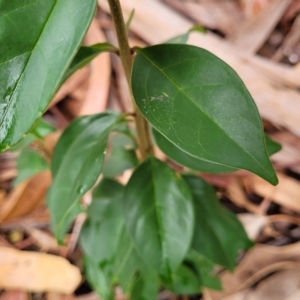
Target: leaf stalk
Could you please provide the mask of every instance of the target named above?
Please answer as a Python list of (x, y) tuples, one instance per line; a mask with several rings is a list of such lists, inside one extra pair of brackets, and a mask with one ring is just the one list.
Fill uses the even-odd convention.
[(145, 118), (143, 117), (136, 104), (133, 97), (131, 86), (131, 77), (132, 63), (133, 59), (132, 56), (132, 52), (129, 46), (128, 40), (127, 33), (124, 20), (121, 7), (119, 0), (108, 0), (110, 8), (111, 14), (114, 24), (118, 41), (119, 47), (119, 54), (124, 70), (127, 82), (129, 86), (131, 96), (132, 104), (135, 114), (135, 122), (137, 134), (137, 138), (138, 146), (142, 160), (146, 159), (150, 155), (153, 153), (153, 148), (152, 144), (149, 124)]

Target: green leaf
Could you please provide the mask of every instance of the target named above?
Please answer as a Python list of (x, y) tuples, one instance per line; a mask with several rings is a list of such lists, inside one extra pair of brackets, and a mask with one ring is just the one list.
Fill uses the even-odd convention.
[(115, 134), (112, 138), (112, 150), (108, 154), (105, 160), (103, 168), (103, 175), (107, 177), (113, 177), (118, 175), (122, 173), (126, 170), (134, 167), (138, 164), (138, 160), (135, 151), (135, 146), (132, 141), (129, 137), (122, 134)]
[(93, 287), (103, 299), (112, 299), (112, 294), (113, 280), (114, 276), (115, 258), (120, 239), (124, 221), (122, 209), (122, 204), (124, 187), (115, 181), (105, 178), (100, 183), (93, 191), (92, 203), (88, 208), (88, 220), (84, 225), (80, 234), (80, 243), (87, 261), (86, 270), (86, 274), (98, 274), (96, 277), (88, 277)]
[(164, 42), (166, 44), (186, 44), (187, 41), (191, 32), (197, 31), (201, 33), (206, 33), (206, 31), (203, 27), (199, 25), (194, 25), (190, 30), (185, 33), (174, 37)]
[(40, 118), (28, 134), (18, 143), (14, 146), (9, 149), (9, 151), (20, 151), (27, 147), (28, 146), (34, 141), (38, 139), (42, 139), (43, 138), (52, 132), (53, 132), (57, 129), (49, 123), (44, 120), (45, 119)]
[(0, 53), (0, 152), (16, 144), (29, 132), (33, 125), (46, 109), (51, 99), (59, 85), (92, 19), (96, 5), (96, 0), (36, 0), (2, 1), (0, 3), (0, 26), (1, 30), (0, 39), (1, 48)]
[(177, 147), (156, 130), (154, 128), (152, 131), (156, 142), (158, 146), (169, 158), (178, 163), (191, 169), (209, 173), (224, 173), (236, 171), (237, 169), (214, 163), (199, 159), (195, 157), (191, 156)]
[(282, 148), (282, 146), (278, 143), (273, 140), (267, 135), (265, 133), (265, 137), (267, 152), (269, 156), (271, 156), (276, 153), (280, 151)]
[(142, 277), (139, 277), (136, 281), (133, 288), (131, 295), (130, 300), (156, 300), (159, 290), (159, 286), (157, 282), (152, 280), (148, 280)]
[(46, 121), (42, 118), (40, 118), (30, 132), (30, 134), (32, 134), (36, 136), (37, 138), (41, 139), (45, 137), (49, 134), (57, 130), (56, 129), (52, 124), (51, 124)]
[(50, 168), (50, 166), (42, 156), (36, 151), (29, 149), (24, 149), (20, 154), (17, 160), (17, 164), (18, 174), (14, 181), (14, 186), (18, 185), (18, 184), (27, 179), (40, 172)]
[(182, 264), (177, 270), (174, 276), (173, 282), (171, 286), (167, 286), (168, 289), (177, 294), (184, 295), (193, 295), (200, 294), (201, 288), (201, 286), (197, 277), (197, 275), (193, 269), (188, 266), (184, 264)]
[(89, 46), (81, 46), (78, 51), (67, 71), (64, 76), (64, 77), (63, 81), (67, 79), (69, 77), (77, 70), (85, 66), (89, 63), (98, 55), (103, 52), (110, 52), (117, 53), (118, 49), (109, 43), (100, 43)]
[(135, 275), (138, 270), (137, 262), (139, 258), (134, 248), (133, 242), (129, 236), (127, 231), (124, 226), (116, 256), (115, 263), (115, 272), (116, 280), (120, 285), (124, 293), (128, 293), (132, 285), (135, 280)]
[(277, 184), (278, 180), (266, 152), (261, 120), (254, 102), (251, 96), (238, 76), (228, 65), (204, 49), (188, 45), (163, 44), (137, 50), (137, 55), (134, 61), (132, 76), (132, 88), (135, 100), (141, 112), (153, 127), (179, 148), (190, 155), (200, 159), (231, 167), (246, 169), (258, 175), (273, 184)]
[(127, 34), (128, 34), (133, 18), (135, 13), (135, 9), (132, 9), (132, 10), (128, 19), (125, 25), (125, 27)]
[(195, 250), (215, 263), (222, 265), (231, 270), (235, 267), (236, 260), (239, 249), (247, 249), (253, 246), (253, 242), (250, 241), (242, 225), (234, 214), (222, 206), (219, 202), (212, 187), (199, 177), (188, 175), (184, 176), (184, 177), (193, 195), (195, 210), (195, 219), (196, 217), (195, 231), (192, 246)]
[[(191, 169), (203, 172), (212, 173), (226, 173), (235, 171), (239, 169), (237, 169), (214, 163), (205, 161), (194, 157), (181, 150), (173, 144), (155, 129), (152, 129), (155, 140), (158, 146), (169, 158), (178, 163)], [(272, 140), (265, 134), (266, 145), (267, 151), (269, 156), (270, 156), (279, 151), (281, 148), (280, 144), (277, 143)]]
[(185, 261), (195, 269), (198, 275), (199, 283), (202, 285), (211, 289), (221, 290), (222, 286), (220, 281), (217, 276), (213, 275), (214, 263), (194, 250), (195, 249), (190, 249)]
[(164, 163), (152, 157), (150, 157), (135, 170), (125, 189), (124, 209), (125, 215), (125, 220), (129, 232), (137, 248), (143, 259), (163, 276), (169, 277), (171, 272), (174, 272), (184, 257), (189, 247), (193, 233), (194, 217), (192, 198), (189, 190), (183, 179)]
[(105, 153), (108, 136), (113, 127), (118, 121), (119, 115), (111, 112), (107, 112), (91, 116), (85, 116), (77, 119), (70, 124), (61, 137), (55, 149), (53, 157), (52, 166), (53, 183), (49, 190), (47, 199), (49, 208), (51, 213), (51, 224), (56, 237), (61, 242), (68, 229), (69, 226), (78, 212), (79, 199), (94, 185), (101, 171)]
[(85, 275), (88, 281), (92, 286), (96, 293), (101, 296), (103, 300), (113, 300), (113, 295), (112, 297), (113, 292), (111, 288), (109, 289), (108, 290), (108, 286), (110, 286), (110, 282), (108, 282), (107, 278), (107, 274), (104, 273), (100, 265), (97, 264), (93, 259), (93, 258), (86, 256), (84, 256)]

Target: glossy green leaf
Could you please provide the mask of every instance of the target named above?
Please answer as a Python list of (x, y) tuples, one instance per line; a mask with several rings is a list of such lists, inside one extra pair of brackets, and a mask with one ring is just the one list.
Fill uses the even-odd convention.
[(67, 71), (64, 76), (64, 77), (63, 81), (67, 79), (70, 76), (77, 70), (85, 66), (89, 63), (98, 55), (103, 52), (111, 52), (115, 53), (119, 50), (118, 49), (109, 43), (99, 43), (94, 45), (88, 46), (81, 46), (78, 51)]
[[(153, 129), (153, 133), (156, 142), (159, 148), (170, 158), (174, 161), (178, 163), (191, 169), (209, 173), (224, 173), (233, 172), (239, 169), (229, 167), (222, 165), (206, 161), (200, 159), (192, 156), (181, 150), (172, 143), (161, 134), (157, 130)], [(280, 144), (277, 143), (272, 140), (265, 134), (266, 145), (267, 151), (269, 156), (270, 156), (279, 151), (281, 148)]]
[(99, 274), (94, 277), (89, 277), (89, 280), (93, 287), (103, 299), (112, 299), (112, 292), (115, 263), (115, 258), (121, 235), (124, 222), (122, 206), (124, 187), (120, 184), (110, 179), (103, 179), (97, 187), (93, 191), (91, 204), (88, 208), (88, 220), (84, 225), (80, 234), (80, 243), (87, 261), (86, 270), (86, 274)]
[(1, 30), (0, 39), (1, 48), (0, 53), (0, 151), (17, 144), (31, 128), (46, 109), (52, 97), (59, 85), (86, 31), (93, 16), (96, 5), (96, 0), (88, 0), (84, 1), (78, 0), (19, 0), (11, 1), (1, 0), (0, 5), (0, 26)]
[(122, 173), (126, 170), (134, 167), (138, 164), (138, 160), (135, 151), (135, 146), (132, 141), (129, 137), (122, 134), (114, 134), (111, 144), (112, 148), (106, 157), (103, 168), (103, 175), (107, 177), (113, 177), (118, 175)]
[(85, 116), (77, 119), (70, 124), (61, 137), (55, 149), (53, 157), (52, 166), (53, 183), (49, 190), (47, 199), (49, 208), (51, 213), (51, 225), (57, 239), (61, 242), (70, 225), (78, 211), (78, 201), (95, 183), (101, 171), (105, 153), (108, 136), (113, 127), (118, 121), (120, 115), (110, 112), (90, 116)]
[(222, 265), (231, 270), (235, 267), (236, 260), (239, 249), (249, 249), (254, 244), (249, 239), (242, 225), (234, 214), (222, 206), (219, 202), (212, 187), (202, 179), (198, 177), (190, 175), (184, 176), (184, 177), (193, 195), (194, 200), (196, 224), (195, 225), (195, 231), (192, 246), (195, 250), (215, 263)]
[(169, 277), (171, 272), (174, 272), (184, 257), (189, 247), (193, 233), (194, 217), (192, 198), (189, 190), (184, 180), (164, 163), (152, 157), (150, 157), (135, 170), (125, 189), (124, 210), (127, 227), (138, 251), (145, 261), (164, 276)]
[(29, 149), (24, 149), (20, 154), (17, 160), (17, 164), (18, 174), (14, 181), (14, 186), (18, 185), (18, 184), (27, 179), (40, 172), (50, 168), (50, 166), (42, 156), (36, 151)]
[(163, 44), (137, 50), (137, 55), (134, 62), (132, 76), (132, 88), (135, 100), (142, 113), (152, 126), (179, 148), (183, 151), (197, 158), (231, 167), (246, 169), (258, 175), (273, 184), (277, 184), (278, 180), (266, 152), (261, 120), (254, 102), (243, 83), (234, 71), (225, 63), (204, 49), (188, 45), (181, 45)]

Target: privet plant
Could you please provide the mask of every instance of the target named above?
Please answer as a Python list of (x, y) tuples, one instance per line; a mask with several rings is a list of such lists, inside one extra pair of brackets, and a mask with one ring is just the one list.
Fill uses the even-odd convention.
[[(97, 55), (106, 50), (120, 56), (131, 92), (133, 111), (121, 113), (111, 111), (75, 119), (63, 133), (55, 149), (51, 164), (53, 182), (46, 199), (51, 213), (51, 227), (57, 239), (62, 243), (76, 216), (84, 210), (88, 216), (80, 235), (80, 244), (84, 254), (84, 272), (88, 281), (103, 299), (112, 299), (114, 287), (119, 284), (129, 299), (154, 300), (162, 287), (178, 294), (200, 294), (203, 287), (221, 290), (221, 284), (212, 272), (215, 264), (233, 270), (239, 249), (247, 249), (252, 245), (237, 217), (220, 204), (212, 187), (199, 176), (199, 172), (223, 173), (243, 169), (251, 171), (272, 184), (277, 185), (277, 178), (269, 159), (270, 155), (279, 150), (280, 146), (265, 136), (259, 114), (254, 102), (240, 78), (228, 65), (206, 50), (184, 44), (188, 33), (161, 44), (143, 48), (129, 49), (126, 29), (118, 0), (108, 0), (118, 39), (119, 49), (108, 43), (98, 44), (88, 47), (79, 47), (95, 11), (96, 0), (0, 0), (0, 112), (1, 124), (0, 139), (2, 151), (12, 147), (16, 150), (24, 149), (18, 159), (20, 173), (15, 184), (50, 166), (36, 151), (23, 147), (52, 131), (52, 127), (40, 119), (58, 87), (75, 71), (88, 63)], [(173, 161), (188, 171), (180, 173), (171, 168), (169, 164), (155, 157), (153, 149), (154, 143)], [(131, 177), (125, 187), (114, 178), (128, 168), (134, 169)], [(93, 187), (91, 205), (85, 208), (79, 200)], [(106, 151), (109, 137), (112, 150)], [(100, 183), (96, 184), (101, 172), (103, 176)]]

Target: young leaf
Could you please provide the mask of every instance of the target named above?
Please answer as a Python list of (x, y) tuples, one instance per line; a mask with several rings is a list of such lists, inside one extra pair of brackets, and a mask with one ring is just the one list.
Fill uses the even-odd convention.
[(228, 65), (204, 49), (188, 45), (163, 44), (137, 50), (137, 55), (134, 62), (132, 74), (132, 88), (135, 100), (141, 112), (153, 127), (184, 152), (197, 158), (231, 167), (246, 169), (258, 175), (273, 184), (277, 184), (278, 180), (266, 152), (261, 120), (254, 102), (251, 96), (238, 76)]
[(199, 284), (199, 280), (198, 280), (196, 272), (191, 268), (185, 264), (181, 264), (174, 275), (174, 277), (173, 282), (171, 286), (167, 286), (168, 289), (177, 294), (184, 295), (193, 295), (200, 294), (201, 288), (201, 284)]
[(119, 50), (118, 49), (109, 43), (99, 43), (94, 45), (88, 46), (81, 46), (78, 51), (67, 71), (64, 76), (63, 80), (61, 81), (64, 81), (69, 77), (77, 70), (83, 67), (89, 63), (98, 55), (103, 52), (111, 52), (115, 53)]
[(269, 156), (270, 156), (278, 152), (282, 149), (282, 146), (278, 143), (273, 140), (267, 135), (265, 133), (265, 137), (267, 152)]
[(203, 27), (199, 25), (195, 25), (189, 30), (185, 33), (174, 37), (164, 42), (166, 44), (186, 44), (187, 41), (191, 32), (197, 31), (201, 33), (206, 33), (206, 31)]
[(24, 149), (20, 154), (17, 160), (17, 164), (18, 174), (14, 181), (14, 186), (18, 185), (20, 183), (25, 180), (42, 171), (50, 168), (50, 166), (42, 156), (36, 151), (29, 149)]
[[(191, 156), (185, 152), (184, 152), (177, 147), (156, 130), (152, 129), (155, 140), (159, 148), (170, 158), (176, 162), (191, 169), (209, 173), (222, 173), (233, 172), (239, 169), (229, 167), (222, 165), (210, 162)], [(277, 143), (272, 140), (265, 134), (266, 146), (268, 155), (270, 156), (279, 151), (281, 148), (280, 144)]]
[(0, 55), (0, 151), (17, 144), (30, 129), (39, 117), (43, 114), (59, 84), (86, 31), (93, 16), (96, 5), (96, 0), (88, 0), (84, 1), (78, 0), (39, 0), (33, 1), (26, 0), (22, 1), (1, 1), (0, 26), (1, 30), (0, 41), (1, 46)]
[(34, 141), (38, 139), (42, 139), (43, 138), (56, 130), (56, 128), (42, 118), (40, 118), (24, 139), (23, 139), (18, 143), (14, 146), (9, 149), (9, 151), (20, 151), (27, 147), (29, 145)]
[(220, 281), (217, 276), (213, 275), (214, 263), (210, 261), (210, 260), (203, 256), (193, 249), (190, 249), (185, 261), (195, 269), (198, 275), (199, 283), (202, 285), (211, 289), (221, 290), (222, 286)]
[(87, 276), (90, 282), (102, 299), (112, 299), (112, 288), (114, 275), (115, 257), (119, 243), (124, 222), (122, 208), (122, 204), (124, 187), (120, 184), (110, 179), (103, 179), (97, 187), (93, 191), (92, 203), (88, 209), (88, 220), (84, 225), (80, 234), (80, 243), (86, 258), (86, 270), (87, 274), (98, 274), (95, 276)]
[(116, 134), (111, 138), (112, 149), (106, 157), (103, 168), (102, 172), (104, 176), (109, 177), (113, 177), (118, 175), (122, 173), (126, 170), (134, 167), (138, 164), (138, 160), (135, 151), (135, 146), (132, 141), (129, 137), (122, 134)]
[(170, 272), (174, 272), (184, 257), (189, 247), (193, 232), (194, 220), (193, 201), (189, 190), (183, 179), (164, 163), (152, 157), (150, 157), (135, 170), (125, 189), (124, 209), (125, 215), (125, 222), (138, 251), (145, 260), (150, 265), (164, 276), (169, 277)]
[(235, 267), (236, 260), (239, 249), (249, 249), (254, 244), (248, 238), (242, 225), (234, 214), (222, 206), (219, 202), (212, 187), (199, 177), (188, 175), (184, 176), (184, 177), (193, 195), (196, 221), (195, 230), (192, 246), (195, 250), (215, 263), (222, 265), (231, 270)]
[(132, 21), (134, 17), (135, 11), (135, 9), (132, 9), (132, 10), (126, 23), (125, 26), (127, 34), (128, 34), (131, 24)]
[(117, 122), (119, 118), (117, 114), (110, 112), (90, 116), (85, 116), (75, 120), (64, 132), (57, 145), (54, 152), (52, 166), (53, 183), (49, 190), (47, 199), (49, 208), (51, 213), (51, 224), (56, 237), (61, 242), (68, 228), (74, 217), (78, 212), (78, 201), (93, 185), (101, 172), (108, 136), (113, 127)]

